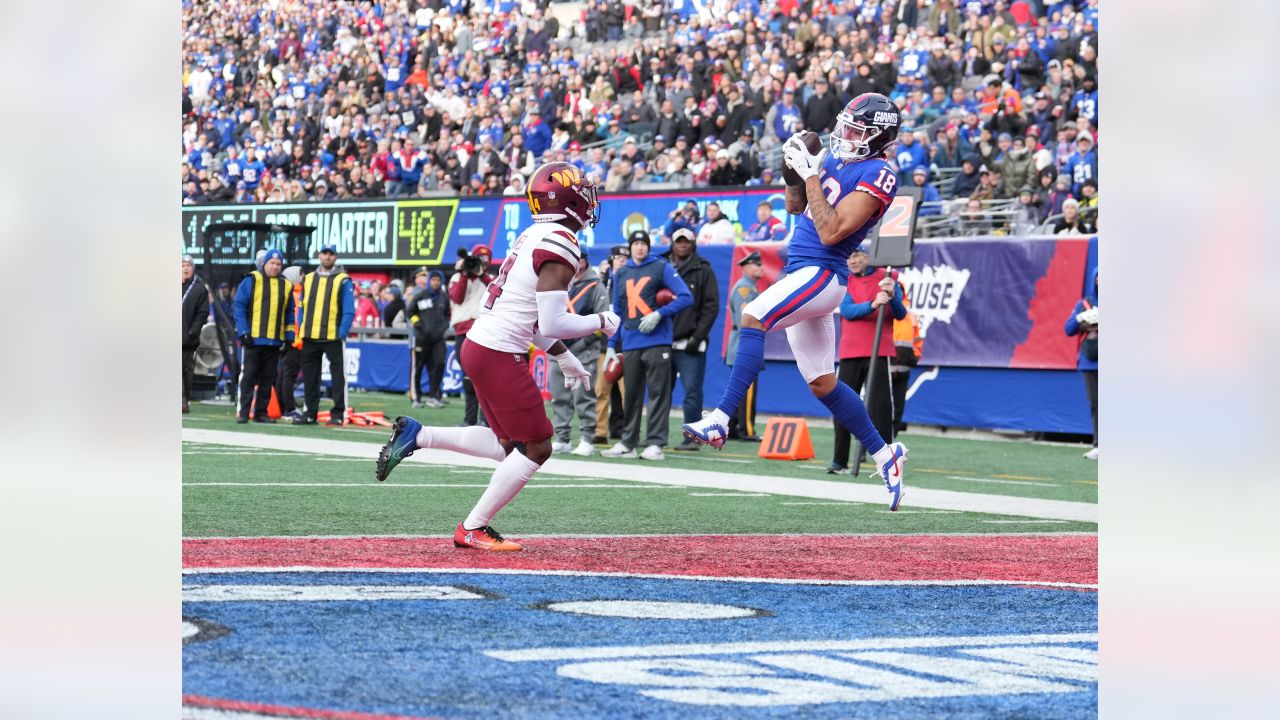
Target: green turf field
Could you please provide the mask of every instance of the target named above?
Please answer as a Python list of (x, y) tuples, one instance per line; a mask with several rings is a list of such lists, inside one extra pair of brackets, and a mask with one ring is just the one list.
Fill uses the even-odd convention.
[[(500, 527), (513, 534), (654, 534), (1006, 532), (1095, 531), (1095, 523), (912, 507), (910, 487), (985, 495), (1097, 504), (1097, 464), (1080, 458), (1082, 448), (932, 437), (908, 433), (900, 437), (912, 451), (907, 469), (908, 494), (901, 512), (889, 513), (883, 504), (819, 500), (780, 493), (749, 493), (611, 479), (542, 474), (502, 513)], [(183, 442), (184, 536), (446, 534), (468, 511), (488, 480), (489, 471), (479, 466), (405, 463), (381, 486), (373, 480), (373, 462), (323, 453)], [(756, 459), (757, 444), (732, 442), (719, 452), (707, 448), (690, 454), (668, 451), (666, 462), (572, 458), (614, 466), (636, 466), (668, 482), (678, 481), (682, 470), (879, 485), (865, 465), (861, 478), (825, 474), (833, 442), (830, 428), (811, 428), (816, 459), (797, 463)], [(389, 434), (386, 430), (354, 427), (236, 425), (230, 406), (196, 403), (182, 424), (184, 428), (338, 440), (379, 446)], [(352, 392), (349, 400), (358, 411), (382, 411), (390, 418), (411, 412), (402, 395)], [(454, 399), (448, 408), (412, 410), (423, 423), (446, 426), (461, 422), (462, 403)], [(671, 438), (679, 439), (679, 422), (673, 420)]]

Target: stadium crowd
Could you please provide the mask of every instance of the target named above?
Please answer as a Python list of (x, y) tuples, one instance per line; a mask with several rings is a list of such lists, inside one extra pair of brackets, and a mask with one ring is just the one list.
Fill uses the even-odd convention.
[[(526, 178), (541, 161), (562, 160), (579, 165), (604, 191), (777, 184), (782, 156), (771, 150), (802, 128), (825, 134), (848, 99), (869, 90), (891, 96), (907, 118), (894, 153), (904, 183), (922, 186), (925, 201), (956, 200), (957, 220), (976, 232), (992, 226), (983, 209), (996, 199), (1016, 202), (1009, 225), (1055, 222), (1053, 231), (1092, 232), (1098, 199), (1098, 0), (839, 0), (830, 3), (787, 0), (599, 0), (561, 5), (539, 0), (236, 1), (217, 3), (183, 0), (181, 194), (184, 204), (298, 202), (433, 194), (522, 194)], [(949, 211), (930, 204), (922, 215)]]

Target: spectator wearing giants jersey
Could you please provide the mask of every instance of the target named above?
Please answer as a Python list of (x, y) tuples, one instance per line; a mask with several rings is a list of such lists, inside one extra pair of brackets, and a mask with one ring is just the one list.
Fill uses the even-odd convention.
[[(472, 248), (470, 253), (460, 258), (454, 266), (457, 271), (450, 280), (447, 291), (451, 302), (451, 316), (456, 337), (456, 354), (459, 358), (467, 334), (478, 316), (487, 288), (494, 277), (487, 272), (492, 260), (491, 251), (487, 246), (479, 244)], [(469, 378), (464, 374), (463, 380), (464, 396), (464, 426), (473, 426), (483, 421), (479, 416), (479, 407), (474, 388)]]

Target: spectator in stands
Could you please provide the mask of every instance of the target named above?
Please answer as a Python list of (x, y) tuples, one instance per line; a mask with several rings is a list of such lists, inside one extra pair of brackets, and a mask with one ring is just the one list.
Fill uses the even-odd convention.
[(712, 202), (707, 205), (705, 218), (698, 230), (696, 242), (700, 245), (730, 245), (735, 242), (736, 234), (734, 223), (721, 210), (719, 203)]
[(1097, 381), (1098, 363), (1098, 310), (1099, 296), (1097, 267), (1091, 275), (1087, 293), (1074, 307), (1065, 324), (1065, 331), (1068, 336), (1079, 336), (1080, 344), (1078, 366), (1084, 377), (1090, 407), (1093, 430), (1092, 448), (1084, 454), (1085, 459), (1098, 460), (1098, 426), (1097, 421), (1098, 399)]
[[(629, 237), (630, 259), (615, 275), (612, 308), (623, 320), (622, 328), (609, 341), (606, 364), (617, 354), (622, 353), (626, 386), (624, 395), (625, 415), (623, 438), (618, 443), (601, 454), (605, 457), (639, 458), (656, 461), (664, 459), (663, 448), (667, 445), (671, 391), (672, 318), (693, 303), (693, 298), (688, 288), (672, 266), (650, 252), (651, 244), (649, 233), (637, 229)], [(644, 451), (639, 453), (641, 410), (647, 392), (649, 400), (647, 411), (648, 422)], [(656, 300), (657, 291), (666, 288), (677, 296), (671, 303), (659, 306)]]
[(927, 161), (927, 149), (923, 143), (916, 141), (922, 139), (917, 137), (917, 133), (904, 131), (899, 135), (900, 139), (896, 151), (896, 155), (899, 172), (899, 178), (902, 183), (910, 182), (911, 177), (915, 168), (925, 166)]
[(1080, 214), (1078, 201), (1074, 198), (1069, 198), (1064, 201), (1062, 208), (1062, 218), (1053, 226), (1052, 235), (1086, 235), (1095, 232), (1093, 225), (1084, 219)]
[(1004, 150), (1003, 156), (996, 160), (993, 168), (999, 170), (1007, 187), (1015, 191), (1030, 185), (1035, 174), (1034, 161), (1030, 153), (1027, 149), (1025, 139), (1021, 136), (1015, 138), (1011, 138), (1009, 147)]
[[(838, 379), (861, 393), (865, 382), (872, 377), (872, 395), (867, 398), (867, 408), (873, 423), (883, 438), (892, 439), (893, 416), (889, 380), (889, 359), (896, 355), (893, 333), (893, 321), (905, 318), (908, 312), (902, 302), (903, 291), (901, 286), (881, 268), (871, 268), (866, 248), (858, 248), (847, 261), (850, 272), (847, 290), (839, 308), (841, 319), (841, 335), (839, 348)], [(835, 422), (835, 447), (828, 475), (848, 472), (850, 456), (850, 434), (840, 423)], [(874, 364), (871, 358), (876, 325), (876, 310), (887, 305)]]
[(1081, 133), (1076, 140), (1076, 152), (1069, 157), (1064, 166), (1063, 173), (1072, 178), (1072, 189), (1073, 195), (1080, 195), (1084, 182), (1091, 180), (1096, 183), (1098, 179), (1098, 164), (1097, 155), (1093, 148), (1093, 138), (1087, 133)]
[(991, 221), (984, 208), (982, 201), (976, 197), (971, 197), (967, 202), (963, 211), (959, 215), (959, 235), (964, 236), (984, 235), (990, 233), (992, 229)]
[(829, 82), (825, 76), (819, 76), (814, 85), (814, 94), (805, 105), (803, 116), (803, 124), (806, 129), (822, 134), (830, 132), (834, 126), (836, 117), (843, 109), (843, 105), (837, 97), (830, 92)]
[(1024, 236), (1030, 233), (1039, 224), (1040, 210), (1034, 203), (1034, 194), (1032, 188), (1025, 186), (1018, 192), (1018, 201), (1010, 228), (1013, 235)]
[[(691, 423), (701, 419), (703, 407), (703, 381), (706, 363), (706, 351), (712, 327), (720, 311), (720, 303), (717, 278), (709, 262), (698, 253), (693, 232), (688, 229), (680, 229), (674, 234), (670, 250), (664, 255), (693, 295), (690, 306), (672, 316), (672, 378), (680, 380), (684, 392), (683, 403), (684, 422)], [(675, 450), (697, 451), (701, 446), (686, 439)]]
[(757, 222), (749, 227), (743, 238), (745, 242), (783, 241), (788, 233), (786, 223), (776, 217), (773, 212), (773, 207), (770, 201), (765, 200), (757, 204)]
[(951, 198), (960, 198), (969, 197), (978, 186), (980, 181), (979, 161), (976, 156), (971, 155), (964, 157), (961, 163), (960, 171), (953, 180), (950, 194)]
[(941, 214), (941, 195), (935, 186), (929, 182), (929, 170), (924, 166), (916, 167), (912, 174), (912, 185), (921, 189), (922, 195), (920, 202), (922, 203), (918, 213), (920, 217), (932, 216)]
[[(567, 348), (593, 377), (574, 389), (565, 388), (564, 376), (557, 363), (552, 363), (548, 383), (552, 398), (553, 426), (555, 434), (552, 451), (556, 453), (571, 453), (578, 456), (590, 456), (597, 422), (596, 413), (597, 402), (594, 391), (598, 362), (608, 341), (602, 333), (597, 332), (565, 342)], [(590, 265), (587, 251), (582, 249), (579, 272), (569, 289), (571, 311), (581, 316), (605, 311), (609, 306), (609, 297), (596, 271)], [(576, 448), (571, 443), (572, 422), (575, 411), (578, 417), (580, 440)]]

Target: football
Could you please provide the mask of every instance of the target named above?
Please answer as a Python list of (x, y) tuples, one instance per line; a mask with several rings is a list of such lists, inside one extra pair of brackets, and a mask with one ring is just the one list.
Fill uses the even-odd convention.
[(604, 371), (604, 377), (607, 383), (611, 385), (614, 384), (623, 377), (624, 369), (623, 358), (623, 354), (617, 354), (612, 362), (606, 364)]
[(664, 306), (674, 301), (676, 294), (667, 288), (662, 288), (657, 291), (656, 296), (656, 302), (658, 306)]
[[(801, 131), (799, 134), (811, 154), (816, 154), (822, 150), (822, 141), (819, 135), (811, 131)], [(798, 174), (783, 162), (783, 174), (784, 182), (790, 186), (800, 186), (802, 182)]]

